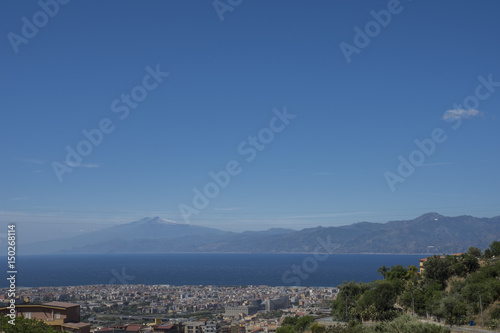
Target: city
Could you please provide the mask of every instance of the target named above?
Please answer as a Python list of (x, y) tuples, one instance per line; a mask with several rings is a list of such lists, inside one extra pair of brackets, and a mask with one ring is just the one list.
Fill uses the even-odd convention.
[[(275, 332), (280, 325), (284, 317), (311, 315), (318, 317), (330, 316), (330, 306), (338, 291), (335, 287), (289, 287), (255, 286), (181, 286), (159, 285), (91, 285), (83, 286), (23, 288), (19, 290), (20, 297), (15, 308), (22, 312), (23, 305), (50, 305), (71, 307), (71, 305), (79, 305), (80, 321), (91, 324), (74, 332), (90, 332), (90, 328), (96, 332), (121, 332), (119, 328), (139, 324), (141, 331), (161, 331), (159, 326), (171, 326), (167, 332), (201, 333), (206, 332), (206, 325), (214, 324), (217, 332), (230, 332), (231, 327), (239, 326), (239, 333)], [(7, 306), (4, 289), (0, 300), (4, 302), (2, 306)], [(113, 330), (101, 330), (106, 327), (114, 327)], [(189, 331), (188, 327), (196, 327), (195, 331)]]

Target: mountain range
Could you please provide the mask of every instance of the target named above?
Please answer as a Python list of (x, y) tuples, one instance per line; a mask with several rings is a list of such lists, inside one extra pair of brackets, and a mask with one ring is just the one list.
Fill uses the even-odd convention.
[(23, 254), (90, 253), (204, 252), (271, 253), (310, 253), (314, 252), (347, 253), (429, 254), (465, 252), (471, 245), (485, 250), (492, 241), (500, 239), (500, 216), (489, 218), (479, 218), (467, 215), (452, 217), (443, 216), (437, 213), (428, 213), (411, 220), (390, 221), (386, 223), (361, 222), (343, 226), (306, 228), (298, 231), (290, 229), (275, 228), (264, 231), (249, 231), (238, 233), (218, 230), (218, 229), (174, 222), (160, 217), (146, 218), (131, 223), (114, 226), (97, 231), (83, 234), (78, 236), (23, 245)]

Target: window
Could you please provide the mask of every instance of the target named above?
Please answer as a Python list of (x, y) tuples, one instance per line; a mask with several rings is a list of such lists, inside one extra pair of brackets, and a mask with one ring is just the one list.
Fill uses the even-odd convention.
[(24, 317), (27, 319), (31, 319), (31, 312), (26, 312), (25, 314), (24, 312)]
[(60, 312), (56, 312), (56, 319), (61, 319), (61, 313)]

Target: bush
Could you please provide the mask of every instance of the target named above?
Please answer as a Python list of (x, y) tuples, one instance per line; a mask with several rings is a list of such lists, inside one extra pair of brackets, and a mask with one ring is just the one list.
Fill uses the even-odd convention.
[(369, 332), (375, 332), (398, 333), (449, 333), (450, 329), (446, 327), (435, 325), (436, 324), (423, 323), (416, 319), (406, 315), (405, 316), (401, 316), (390, 322), (380, 324), (374, 327), (370, 328)]
[(26, 319), (23, 317), (16, 317), (15, 322), (15, 326), (9, 323), (10, 317), (0, 317), (0, 331), (6, 333), (30, 332), (31, 333), (58, 333), (55, 329), (50, 326), (46, 324), (41, 320), (31, 319)]

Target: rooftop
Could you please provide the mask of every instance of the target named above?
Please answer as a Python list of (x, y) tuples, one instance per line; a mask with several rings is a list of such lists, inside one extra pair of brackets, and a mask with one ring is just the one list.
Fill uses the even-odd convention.
[(52, 302), (44, 303), (41, 305), (48, 306), (58, 307), (65, 308), (78, 307), (79, 305), (79, 304), (63, 302), (54, 301)]

